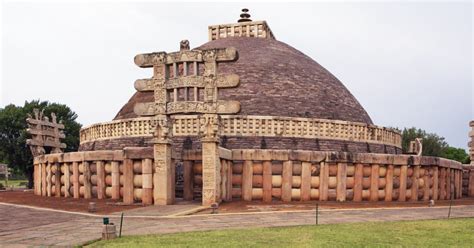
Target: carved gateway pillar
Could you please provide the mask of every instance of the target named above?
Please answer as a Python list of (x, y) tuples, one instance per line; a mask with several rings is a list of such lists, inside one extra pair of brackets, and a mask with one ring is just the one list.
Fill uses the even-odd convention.
[(219, 203), (221, 200), (221, 192), (220, 188), (221, 180), (221, 166), (218, 152), (219, 134), (219, 115), (207, 114), (201, 117), (200, 123), (202, 134), (202, 176), (203, 180), (202, 193), (202, 205), (208, 206), (214, 203)]
[(171, 142), (169, 138), (170, 122), (169, 118), (165, 115), (158, 115), (156, 121), (156, 130), (154, 136), (156, 137), (152, 140), (154, 148), (154, 170), (153, 181), (154, 187), (153, 196), (155, 205), (170, 205), (174, 203), (175, 199), (175, 167), (172, 161), (172, 149)]

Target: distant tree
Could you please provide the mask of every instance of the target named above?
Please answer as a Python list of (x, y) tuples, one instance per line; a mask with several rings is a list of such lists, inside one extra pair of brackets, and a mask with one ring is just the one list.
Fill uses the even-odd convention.
[(436, 134), (432, 133), (427, 133), (426, 131), (413, 127), (408, 129), (404, 128), (402, 132), (402, 149), (404, 153), (408, 152), (409, 147), (409, 143), (417, 138), (422, 138), (422, 146), (423, 144), (422, 154), (426, 156), (441, 156), (444, 150), (449, 146), (444, 137), (441, 137)]
[(451, 147), (445, 140), (445, 138), (433, 133), (428, 133), (424, 130), (413, 127), (411, 128), (404, 128), (402, 132), (402, 149), (404, 153), (407, 153), (409, 148), (409, 143), (417, 138), (422, 138), (423, 149), (422, 150), (422, 155), (427, 156), (432, 156), (441, 157), (449, 159), (458, 161), (462, 163), (469, 163), (470, 161), (468, 155), (464, 149), (460, 148)]
[(449, 147), (448, 146), (443, 152), (441, 156), (442, 157), (449, 159), (458, 161), (464, 164), (469, 164), (470, 162), (469, 156), (465, 150), (461, 148)]
[(8, 164), (14, 171), (14, 173), (21, 174), (27, 177), (29, 181), (28, 187), (33, 187), (33, 159), (29, 149), (26, 144), (26, 139), (30, 138), (26, 132), (27, 125), (26, 120), (28, 113), (32, 114), (35, 108), (43, 110), (45, 115), (49, 117), (52, 112), (56, 113), (57, 119), (62, 121), (65, 126), (64, 132), (66, 137), (63, 142), (68, 146), (64, 151), (76, 151), (79, 145), (79, 133), (81, 126), (76, 120), (78, 115), (71, 110), (68, 106), (61, 104), (44, 101), (35, 100), (30, 102), (26, 101), (23, 106), (16, 106), (12, 104), (6, 106), (0, 109), (0, 160)]

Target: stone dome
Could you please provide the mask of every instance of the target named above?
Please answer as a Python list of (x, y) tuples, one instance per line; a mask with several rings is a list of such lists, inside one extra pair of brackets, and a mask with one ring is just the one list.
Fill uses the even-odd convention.
[[(210, 41), (189, 51), (189, 43), (186, 39), (180, 43), (180, 51), (171, 53), (152, 53), (140, 54), (135, 57), (135, 62), (139, 67), (148, 68), (155, 66), (153, 74), (162, 70), (166, 76), (166, 87), (154, 84), (150, 79), (139, 79), (134, 83), (137, 91), (110, 122), (94, 124), (81, 130), (80, 150), (114, 150), (129, 147), (151, 147), (157, 113), (170, 117), (173, 134), (171, 138), (174, 154), (181, 154), (186, 150), (201, 150), (203, 130), (202, 124), (208, 123), (209, 118), (218, 118), (219, 146), (229, 149), (284, 149), (381, 153), (401, 153), (401, 137), (399, 133), (391, 129), (375, 126), (367, 113), (357, 100), (341, 82), (327, 70), (312, 59), (296, 49), (276, 39), (266, 21), (246, 21), (232, 24), (221, 24), (207, 27)], [(188, 76), (216, 75), (226, 77), (225, 81), (216, 82), (217, 91), (196, 77), (189, 77), (181, 81), (177, 80), (183, 75)], [(193, 56), (203, 56), (201, 64), (189, 66), (188, 61)], [(216, 70), (213, 63), (212, 51), (221, 51)], [(155, 95), (165, 97), (167, 99), (155, 99)]]
[[(272, 39), (265, 39), (249, 37), (230, 37), (223, 39), (218, 39), (206, 43), (196, 49), (235, 47), (238, 52), (238, 59), (233, 62), (220, 63), (218, 69), (219, 74), (237, 74), (240, 78), (240, 85), (235, 88), (220, 89), (218, 98), (222, 100), (230, 100), (239, 101), (241, 105), (239, 115), (246, 115), (304, 117), (359, 122), (372, 125), (372, 121), (367, 113), (357, 100), (341, 82), (327, 70), (312, 59), (296, 49), (282, 42)], [(133, 111), (135, 103), (153, 102), (153, 92), (136, 92), (117, 114), (114, 120), (138, 117)]]

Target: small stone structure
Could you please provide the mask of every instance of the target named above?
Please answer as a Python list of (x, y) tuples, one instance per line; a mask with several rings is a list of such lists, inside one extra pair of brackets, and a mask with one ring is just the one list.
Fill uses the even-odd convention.
[(27, 140), (26, 144), (28, 144), (33, 155), (34, 156), (42, 155), (46, 153), (45, 147), (50, 150), (50, 153), (62, 153), (62, 149), (66, 148), (65, 144), (60, 142), (60, 139), (66, 138), (63, 132), (64, 126), (60, 121), (58, 124), (55, 113), (51, 113), (51, 122), (48, 117), (44, 116), (43, 111), (39, 111), (39, 109), (34, 109), (34, 117), (29, 114), (27, 119), (26, 119), (28, 126), (27, 132), (33, 137)]
[(10, 167), (9, 169), (7, 164), (1, 164), (0, 162), (0, 176), (3, 176), (4, 178), (5, 183), (4, 187), (8, 187), (8, 179), (11, 174), (11, 170)]
[[(27, 133), (31, 135), (32, 139), (27, 139), (26, 143), (30, 148), (31, 153), (35, 159), (40, 156), (43, 156), (48, 153), (55, 154), (62, 154), (62, 149), (66, 148), (66, 145), (59, 140), (66, 138), (63, 132), (64, 126), (61, 121), (58, 123), (55, 113), (51, 113), (51, 122), (48, 117), (44, 116), (43, 112), (38, 109), (33, 109), (34, 115), (28, 114), (26, 121), (28, 125)], [(39, 166), (34, 168), (34, 188), (38, 187), (42, 183), (38, 181), (44, 181), (43, 184), (54, 182), (55, 185), (60, 185), (60, 174), (53, 172), (55, 169), (59, 168), (59, 164), (56, 162), (52, 165), (54, 169), (49, 168), (49, 173), (42, 178), (36, 176), (46, 169)], [(59, 197), (60, 193), (60, 187), (53, 188), (53, 192)], [(53, 194), (50, 191), (48, 195)]]
[(468, 144), (469, 150), (470, 159), (471, 163), (471, 166), (474, 166), (474, 120), (469, 123), (471, 129), (469, 133), (469, 138), (470, 140)]
[(102, 239), (105, 240), (115, 239), (117, 237), (116, 232), (116, 227), (113, 223), (111, 224), (104, 224), (102, 228)]
[(474, 196), (474, 120), (469, 123), (470, 128), (468, 145), (470, 160), (470, 165), (464, 165), (463, 167), (464, 171), (463, 176), (463, 195), (468, 196)]
[[(395, 130), (374, 125), (367, 113), (341, 82), (320, 65), (297, 50), (277, 40), (265, 21), (252, 21), (246, 8), (237, 23), (209, 26), (209, 42), (191, 50), (188, 40), (180, 41), (179, 51), (146, 53), (135, 56), (135, 64), (140, 67), (154, 69), (151, 77), (134, 81), (136, 92), (119, 112), (113, 121), (95, 124), (80, 130), (80, 152), (45, 154), (37, 153), (34, 160), (35, 194), (47, 196), (122, 200), (126, 204), (137, 202), (145, 204), (168, 205), (175, 203), (177, 193), (176, 184), (183, 185), (182, 196), (185, 200), (200, 200), (205, 207), (224, 201), (236, 200), (269, 202), (276, 200), (285, 202), (298, 201), (405, 201), (457, 199), (462, 197), (463, 181), (463, 167), (459, 162), (438, 158), (421, 156), (421, 140), (414, 147), (417, 155), (401, 155), (401, 134)], [(47, 137), (56, 140), (54, 148), (58, 148), (60, 126), (48, 122), (42, 125), (57, 128)], [(37, 131), (33, 140), (44, 137), (44, 132)], [(37, 151), (42, 142), (29, 142), (36, 147), (31, 151)], [(182, 175), (182, 182), (177, 182), (177, 175)]]

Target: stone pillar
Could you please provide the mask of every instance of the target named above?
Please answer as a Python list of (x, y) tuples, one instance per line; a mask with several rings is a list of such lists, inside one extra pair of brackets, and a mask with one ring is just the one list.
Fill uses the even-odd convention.
[(172, 150), (171, 143), (167, 140), (162, 141), (156, 141), (154, 144), (154, 162), (155, 172), (153, 176), (154, 186), (154, 205), (170, 205), (174, 203), (175, 199), (175, 169), (172, 163), (171, 148)]
[(469, 144), (468, 142), (470, 161), (471, 159), (470, 167), (468, 171), (469, 175), (468, 186), (468, 196), (472, 197), (473, 195), (474, 197), (474, 120), (473, 120), (469, 123), (470, 129), (471, 127), (469, 134)]
[(34, 194), (37, 195), (41, 195), (41, 175), (40, 170), (41, 172), (41, 164), (39, 163), (34, 163)]
[(470, 139), (468, 145), (469, 149), (469, 153), (471, 162), (471, 166), (474, 166), (474, 120), (470, 121), (469, 125), (471, 129), (470, 128), (469, 137)]
[(157, 117), (157, 125), (153, 141), (154, 145), (154, 165), (155, 171), (153, 177), (153, 196), (155, 205), (172, 205), (175, 201), (175, 168), (172, 162), (172, 146), (168, 136), (169, 130), (169, 120), (167, 116), (162, 115)]
[(193, 161), (188, 160), (184, 160), (186, 161), (183, 161), (183, 175), (184, 179), (183, 192), (183, 199), (189, 201), (193, 200), (194, 196), (194, 180), (193, 165)]
[(347, 164), (345, 163), (338, 163), (337, 166), (337, 177), (336, 196), (336, 201), (341, 202), (347, 201), (346, 200), (346, 192), (347, 172)]
[(73, 185), (73, 197), (76, 198), (80, 198), (80, 191), (79, 174), (79, 163), (76, 161), (74, 161), (72, 165), (72, 169)]
[(133, 204), (134, 202), (134, 186), (133, 179), (134, 175), (133, 166), (133, 160), (129, 158), (125, 157), (124, 156), (123, 169), (123, 200), (124, 204)]
[(142, 203), (146, 205), (151, 205), (153, 202), (153, 167), (152, 160), (150, 159), (143, 159), (142, 162)]
[(84, 194), (84, 198), (86, 199), (90, 199), (92, 195), (91, 173), (90, 168), (90, 164), (88, 161), (84, 161), (82, 162), (83, 168), (83, 176)]
[(209, 206), (212, 204), (221, 202), (221, 192), (220, 188), (221, 182), (221, 176), (220, 172), (221, 168), (220, 160), (218, 150), (219, 136), (218, 138), (219, 121), (218, 116), (213, 114), (205, 114), (200, 121), (201, 131), (203, 136), (201, 140), (202, 144), (202, 179), (203, 183), (202, 192), (202, 206)]
[(106, 191), (105, 174), (105, 166), (103, 161), (97, 161), (96, 164), (97, 184), (97, 195), (98, 199), (104, 199), (106, 198), (106, 194), (105, 189)]
[(60, 197), (61, 195), (61, 179), (60, 181), (61, 175), (61, 168), (60, 163), (56, 162), (54, 163), (55, 169), (54, 175), (55, 185), (55, 195), (56, 197)]
[(282, 202), (291, 202), (292, 198), (292, 181), (293, 173), (292, 169), (293, 167), (293, 163), (293, 160), (283, 161), (282, 174), (281, 196), (281, 198)]
[(111, 163), (111, 167), (112, 189), (112, 194), (111, 198), (116, 200), (119, 199), (120, 199), (120, 175), (119, 162), (117, 161), (112, 161)]
[(202, 163), (203, 167), (202, 172), (203, 181), (202, 196), (202, 204), (207, 207), (213, 203), (218, 203), (221, 201), (220, 188), (220, 161), (218, 151), (218, 143), (215, 139), (211, 139), (204, 138), (202, 141)]

